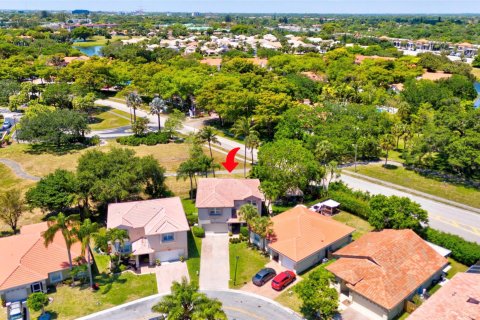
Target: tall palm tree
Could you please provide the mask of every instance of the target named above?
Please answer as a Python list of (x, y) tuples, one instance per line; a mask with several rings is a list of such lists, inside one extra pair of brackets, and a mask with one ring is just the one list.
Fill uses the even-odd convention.
[(190, 199), (193, 199), (193, 180), (195, 179), (195, 175), (198, 171), (198, 166), (191, 160), (193, 159), (188, 159), (188, 160), (180, 164), (179, 168), (177, 170), (176, 174), (176, 178), (177, 180), (181, 179), (185, 180), (188, 178), (190, 181)]
[(387, 166), (389, 151), (393, 149), (395, 145), (395, 139), (393, 135), (389, 134), (386, 134), (381, 137), (380, 136), (379, 144), (380, 148), (386, 153), (384, 166)]
[(133, 109), (133, 121), (131, 122), (135, 122), (136, 120), (136, 109), (140, 107), (142, 103), (142, 99), (141, 98), (138, 94), (137, 92), (132, 92), (128, 94), (126, 98), (126, 103), (129, 108)]
[(264, 250), (265, 248), (265, 244), (267, 237), (271, 236), (273, 233), (273, 228), (272, 230), (273, 223), (270, 217), (268, 216), (255, 216), (251, 222), (252, 226), (252, 231), (261, 237), (263, 240), (261, 249)]
[(166, 314), (167, 319), (188, 320), (200, 319), (205, 320), (226, 320), (227, 318), (225, 313), (222, 309), (222, 304), (219, 300), (208, 298), (206, 294), (198, 292), (199, 288), (196, 282), (189, 283), (184, 276), (179, 284), (179, 282), (174, 282), (171, 288), (171, 294), (164, 296), (161, 301), (152, 307), (152, 311), (164, 314)]
[(150, 113), (154, 115), (157, 115), (158, 121), (158, 132), (162, 131), (161, 130), (161, 122), (160, 115), (166, 108), (166, 104), (164, 100), (157, 94), (155, 94), (154, 99), (151, 101), (150, 106)]
[(260, 146), (260, 138), (259, 138), (257, 133), (255, 132), (253, 132), (248, 135), (245, 140), (245, 145), (250, 149), (251, 153), (251, 163), (253, 166), (254, 162), (254, 150)]
[[(211, 145), (211, 143), (221, 144), (217, 137), (217, 132), (214, 127), (208, 126), (207, 126), (205, 127), (199, 131), (198, 136), (200, 140), (200, 141), (209, 143), (208, 144), (210, 153), (210, 157), (213, 162), (213, 155)], [(215, 178), (215, 170), (213, 167), (213, 175)]]
[(128, 231), (127, 231), (123, 229), (113, 228), (107, 230), (107, 238), (110, 243), (117, 243), (120, 245), (118, 246), (123, 246), (125, 244), (125, 240), (129, 238)]
[[(259, 216), (259, 213), (256, 207), (251, 204), (245, 204), (240, 207), (238, 212), (237, 213), (239, 217), (239, 219), (245, 221), (250, 232), (252, 229), (253, 222), (255, 218)], [(248, 238), (248, 242), (250, 243), (250, 235)]]
[(233, 133), (234, 133), (237, 138), (243, 137), (245, 139), (244, 142), (244, 177), (246, 177), (246, 169), (247, 153), (246, 138), (251, 134), (256, 133), (255, 126), (252, 122), (251, 118), (247, 117), (243, 117), (236, 120), (232, 128)]
[(60, 213), (56, 216), (53, 216), (48, 219), (48, 229), (42, 233), (42, 237), (44, 238), (44, 242), (47, 247), (53, 242), (57, 232), (61, 232), (66, 244), (69, 262), (70, 269), (72, 269), (73, 263), (72, 265), (71, 249), (72, 245), (78, 240), (76, 236), (75, 228), (78, 226), (80, 220), (78, 215), (74, 215), (66, 216), (62, 213)]
[(86, 253), (87, 257), (87, 265), (89, 274), (90, 282), (90, 287), (93, 287), (93, 278), (91, 266), (91, 251), (90, 244), (94, 236), (99, 230), (99, 225), (95, 222), (92, 223), (90, 219), (85, 219), (78, 229), (76, 229), (76, 235), (81, 243), (81, 253), (84, 258)]

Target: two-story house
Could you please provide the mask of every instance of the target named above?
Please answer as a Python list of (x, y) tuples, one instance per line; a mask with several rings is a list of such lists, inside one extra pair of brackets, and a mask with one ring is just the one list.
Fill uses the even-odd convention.
[(129, 240), (121, 247), (118, 243), (112, 244), (112, 250), (124, 253), (130, 253), (135, 256), (137, 268), (141, 262), (146, 261), (151, 265), (154, 265), (156, 260), (165, 261), (170, 261), (179, 260), (181, 257), (188, 258), (188, 246), (187, 233), (190, 229), (179, 197), (108, 204), (107, 228), (115, 228), (127, 230), (129, 235)]
[(257, 179), (232, 179), (206, 178), (199, 180), (197, 189), (196, 206), (198, 209), (198, 218), (199, 224), (207, 232), (221, 233), (234, 232), (238, 232), (243, 223), (238, 217), (237, 212), (241, 206), (248, 203), (254, 205), (261, 215), (264, 201), (264, 196), (260, 189), (260, 181)]

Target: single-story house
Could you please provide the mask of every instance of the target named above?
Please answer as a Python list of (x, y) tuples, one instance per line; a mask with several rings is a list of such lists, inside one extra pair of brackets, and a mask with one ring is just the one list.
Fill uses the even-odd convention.
[(438, 320), (463, 319), (480, 319), (480, 274), (470, 273), (457, 273), (454, 277), (441, 287), (437, 292), (424, 302), (410, 315), (408, 319), (415, 320), (433, 319)]
[[(0, 296), (4, 301), (9, 302), (25, 300), (29, 294), (36, 292), (47, 292), (47, 286), (60, 282), (69, 277), (69, 263), (67, 250), (64, 238), (60, 231), (56, 234), (52, 243), (46, 247), (41, 233), (48, 229), (47, 221), (22, 227), (19, 234), (7, 237), (0, 238)], [(71, 248), (71, 253), (72, 259), (81, 255), (81, 245), (77, 242)]]
[(168, 198), (109, 204), (108, 209), (107, 224), (107, 228), (115, 228), (127, 230), (129, 235), (128, 241), (122, 246), (118, 243), (112, 244), (112, 252), (130, 253), (135, 256), (136, 262), (136, 266), (140, 267), (140, 262), (144, 260), (148, 261), (149, 265), (154, 265), (156, 260), (165, 261), (170, 261), (179, 260), (181, 257), (188, 258), (188, 245), (187, 234), (189, 230), (189, 225), (179, 197)]
[(335, 275), (336, 281), (335, 285), (338, 291), (352, 302), (351, 306), (364, 314), (368, 314), (370, 319), (392, 319), (402, 313), (407, 302), (416, 294), (420, 294), (442, 276), (443, 270), (448, 264), (448, 260), (431, 247), (412, 230), (385, 230), (378, 232), (371, 232), (334, 253), (337, 260), (325, 268)]
[(262, 212), (263, 204), (265, 200), (263, 193), (259, 190), (260, 182), (258, 179), (232, 179), (210, 178), (199, 179), (197, 190), (196, 201), (196, 206), (198, 209), (198, 224), (208, 232), (220, 233), (235, 232), (239, 232), (241, 224), (245, 223), (238, 218), (237, 212), (242, 205), (247, 204), (251, 204), (257, 208), (260, 215)]
[[(301, 204), (272, 218), (273, 226), (272, 225), (273, 234), (268, 241), (267, 250), (270, 254), (271, 259), (277, 261), (284, 267), (292, 270), (298, 273), (304, 271), (322, 261), (330, 253), (346, 245), (351, 242), (353, 233), (355, 229), (330, 218), (311, 211)], [(262, 240), (255, 234), (251, 234), (252, 242), (259, 245)]]

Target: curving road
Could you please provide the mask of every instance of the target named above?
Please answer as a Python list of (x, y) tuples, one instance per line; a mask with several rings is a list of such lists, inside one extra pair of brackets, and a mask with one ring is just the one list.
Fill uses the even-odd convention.
[[(256, 295), (235, 290), (227, 290), (223, 291), (204, 291), (209, 297), (219, 299), (223, 304), (223, 308), (229, 320), (303, 320), (300, 316), (291, 310), (282, 306), (276, 302)], [(151, 307), (161, 299), (164, 294), (157, 294), (93, 314), (77, 319), (78, 320), (102, 320), (106, 319), (113, 320), (148, 320), (160, 316), (151, 312)]]

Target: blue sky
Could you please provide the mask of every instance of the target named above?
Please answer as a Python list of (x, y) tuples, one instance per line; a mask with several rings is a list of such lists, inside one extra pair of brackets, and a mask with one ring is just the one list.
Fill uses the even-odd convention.
[(114, 11), (131, 11), (141, 9), (145, 11), (159, 11), (190, 12), (194, 11), (205, 12), (219, 12), (280, 13), (284, 12), (299, 13), (433, 13), (480, 13), (480, 0), (356, 0), (234, 0), (108, 0), (0, 0), (0, 9), (29, 9), (64, 10), (80, 9)]

